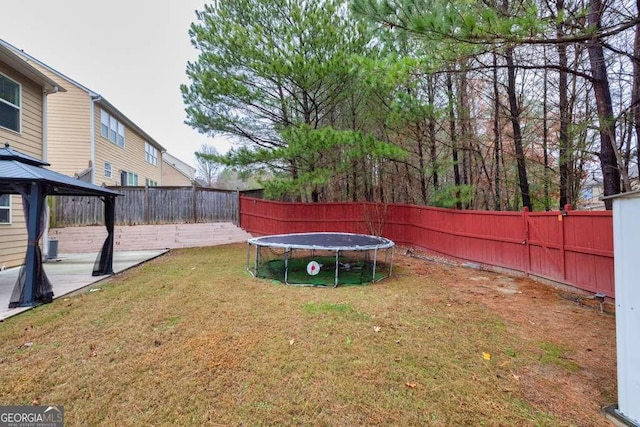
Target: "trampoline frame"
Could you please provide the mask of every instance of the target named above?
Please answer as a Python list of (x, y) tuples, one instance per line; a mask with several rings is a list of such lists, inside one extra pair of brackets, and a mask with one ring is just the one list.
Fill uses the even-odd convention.
[[(394, 242), (383, 237), (362, 234), (335, 232), (309, 232), (307, 233), (295, 233), (264, 236), (248, 239), (247, 244), (247, 264), (246, 269), (253, 277), (257, 277), (260, 256), (259, 248), (264, 247), (279, 248), (284, 249), (284, 283), (288, 285), (317, 286), (310, 283), (293, 284), (288, 282), (288, 264), (290, 252), (294, 249), (310, 250), (313, 256), (314, 250), (335, 251), (335, 269), (334, 288), (338, 286), (339, 282), (339, 256), (341, 251), (353, 251), (358, 252), (373, 251), (373, 263), (371, 283), (379, 281), (392, 275), (395, 246)], [(297, 243), (289, 243), (265, 242), (266, 239), (275, 239), (289, 237), (320, 236), (318, 235), (326, 235), (348, 237), (365, 237), (369, 239), (377, 239), (381, 244), (355, 245), (324, 245)], [(389, 275), (376, 280), (375, 277), (378, 253), (378, 249), (391, 249), (391, 261), (388, 262), (388, 250), (385, 254), (385, 262), (389, 263)], [(255, 256), (254, 269), (252, 270), (250, 265), (251, 251), (251, 245), (255, 246)]]

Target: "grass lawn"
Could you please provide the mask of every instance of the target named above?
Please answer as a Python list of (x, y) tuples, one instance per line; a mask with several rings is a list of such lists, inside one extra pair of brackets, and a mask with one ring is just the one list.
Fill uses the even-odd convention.
[(366, 425), (429, 426), (488, 425), (607, 425), (598, 408), (616, 401), (615, 364), (615, 318), (559, 296), (560, 292), (526, 279), (436, 264), (410, 258), (397, 252), (393, 278), (373, 285), (332, 288), (291, 287), (251, 277), (245, 270), (246, 254), (244, 245), (177, 250), (98, 285), (99, 291), (63, 298), (0, 323), (0, 403), (64, 405), (66, 425), (314, 425), (347, 426)]

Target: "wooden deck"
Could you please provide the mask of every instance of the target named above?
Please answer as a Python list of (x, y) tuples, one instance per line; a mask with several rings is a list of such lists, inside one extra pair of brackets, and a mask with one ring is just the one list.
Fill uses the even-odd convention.
[[(251, 235), (233, 224), (226, 222), (218, 223), (188, 224), (121, 226), (115, 226), (115, 235), (114, 250), (121, 251), (166, 249), (209, 246), (246, 241)], [(58, 253), (70, 253), (97, 252), (101, 247), (107, 234), (105, 226), (83, 226), (79, 227), (56, 228), (49, 230), (49, 238), (58, 240)]]

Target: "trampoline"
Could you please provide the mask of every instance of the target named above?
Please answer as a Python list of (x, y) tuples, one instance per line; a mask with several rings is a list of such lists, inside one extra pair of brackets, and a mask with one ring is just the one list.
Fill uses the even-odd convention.
[(291, 285), (312, 286), (330, 286), (363, 284), (377, 282), (392, 275), (395, 242), (385, 238), (360, 234), (328, 232), (315, 232), (273, 235), (248, 239), (247, 256), (247, 269), (254, 277), (269, 278)]

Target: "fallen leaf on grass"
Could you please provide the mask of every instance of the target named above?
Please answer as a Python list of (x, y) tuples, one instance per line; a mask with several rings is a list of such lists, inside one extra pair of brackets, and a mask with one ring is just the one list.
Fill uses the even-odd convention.
[(295, 338), (294, 340), (293, 338), (289, 340), (289, 345), (292, 346), (295, 342)]
[(484, 352), (482, 353), (483, 359), (488, 361), (491, 360), (491, 354), (487, 352)]
[(408, 382), (404, 385), (406, 385), (406, 387), (411, 388), (415, 388), (417, 387), (417, 383)]
[(32, 401), (32, 404), (35, 406), (39, 406), (40, 404), (40, 399), (39, 397), (35, 397)]
[(375, 332), (380, 332), (381, 328), (381, 327), (378, 326), (374, 326), (373, 329)]

